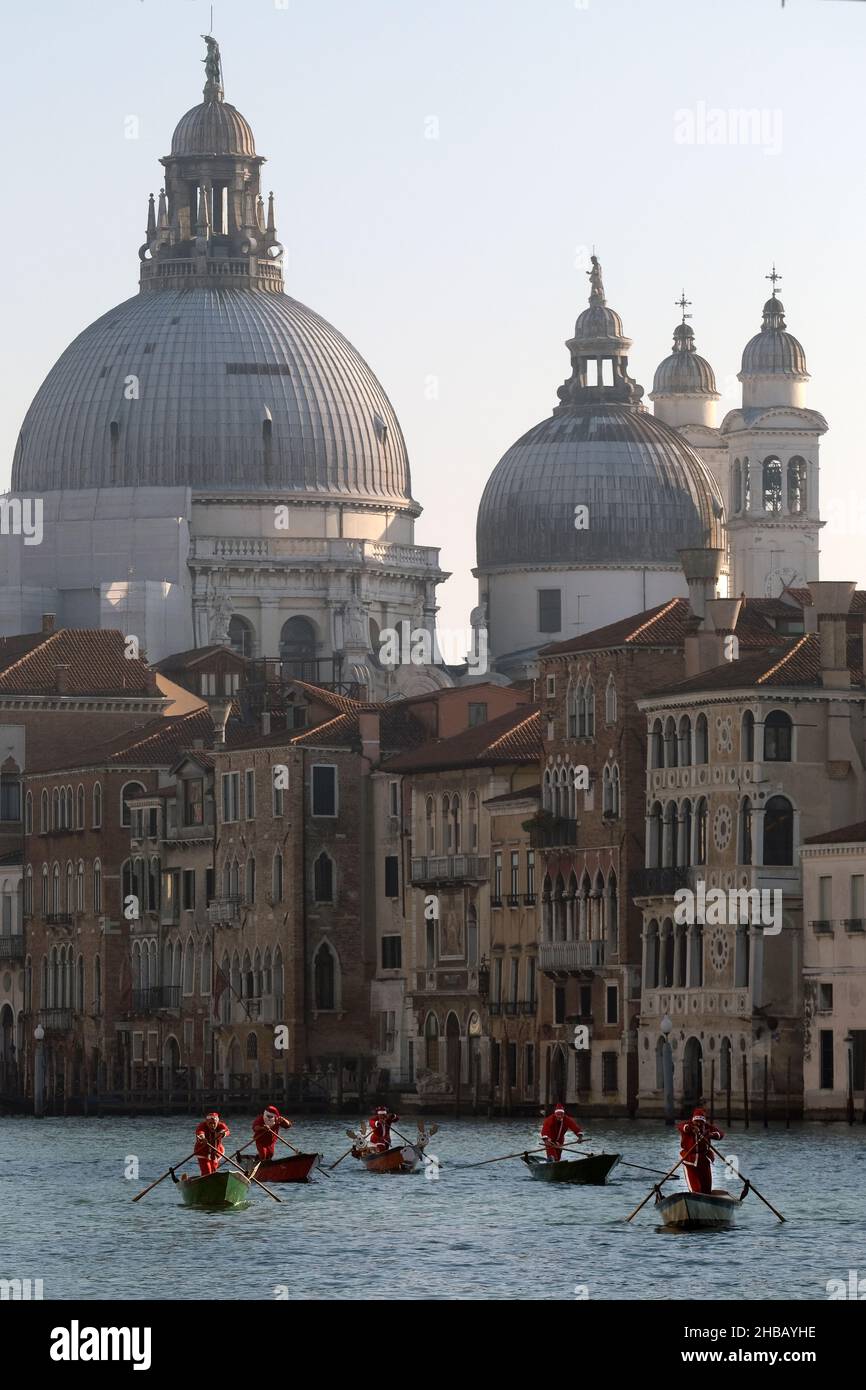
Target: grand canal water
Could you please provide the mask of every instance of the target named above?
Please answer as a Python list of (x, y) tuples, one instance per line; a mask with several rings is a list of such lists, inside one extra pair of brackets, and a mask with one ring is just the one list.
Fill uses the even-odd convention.
[[(130, 1197), (191, 1149), (193, 1122), (185, 1118), (110, 1119), (0, 1118), (0, 1278), (42, 1278), (45, 1299), (274, 1299), (285, 1286), (294, 1299), (572, 1300), (585, 1288), (589, 1299), (826, 1299), (829, 1279), (848, 1280), (851, 1269), (866, 1281), (866, 1128), (854, 1125), (736, 1128), (720, 1145), (788, 1218), (782, 1226), (752, 1194), (742, 1206), (739, 1226), (730, 1232), (683, 1235), (660, 1232), (649, 1203), (631, 1225), (624, 1220), (652, 1185), (653, 1175), (619, 1167), (605, 1188), (553, 1186), (532, 1181), (519, 1159), (470, 1170), (462, 1164), (529, 1146), (538, 1130), (530, 1120), (443, 1119), (430, 1148), (444, 1164), (439, 1178), (372, 1176), (349, 1156), (329, 1178), (280, 1188), (281, 1207), (259, 1191), (246, 1209), (212, 1215), (183, 1208), (169, 1179), (136, 1205)], [(666, 1170), (677, 1160), (675, 1138), (660, 1123), (587, 1123), (588, 1149), (620, 1152), (631, 1161)], [(308, 1151), (321, 1150), (331, 1162), (347, 1147), (346, 1117), (297, 1118), (292, 1138)], [(229, 1117), (238, 1144), (250, 1134), (245, 1118)], [(124, 1177), (131, 1155), (139, 1161), (139, 1177)]]

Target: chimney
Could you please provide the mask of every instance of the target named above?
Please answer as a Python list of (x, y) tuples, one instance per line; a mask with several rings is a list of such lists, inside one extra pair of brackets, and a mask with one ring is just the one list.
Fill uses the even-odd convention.
[(271, 732), (271, 715), (270, 711), (264, 710), (261, 714), (261, 731), (262, 735), (269, 735)]
[(742, 604), (742, 599), (709, 598), (705, 598), (705, 611), (702, 619), (693, 616), (690, 622), (690, 629), (685, 640), (685, 669), (687, 678), (722, 665), (730, 657), (725, 648), (725, 639), (735, 630)]
[(689, 590), (689, 602), (693, 614), (702, 620), (706, 617), (706, 602), (715, 598), (718, 581), (725, 553), (720, 549), (704, 547), (680, 549), (678, 553)]
[(55, 685), (56, 693), (65, 695), (69, 693), (69, 685), (70, 665), (55, 665)]
[(225, 729), (232, 706), (233, 700), (221, 697), (210, 697), (207, 701), (214, 727), (214, 745), (225, 745)]
[(816, 581), (809, 582), (816, 627), (809, 626), (811, 631), (817, 630), (820, 638), (820, 665), (822, 686), (827, 689), (850, 689), (851, 683), (847, 654), (847, 623), (853, 595), (856, 589), (856, 582), (842, 581)]
[(380, 754), (380, 716), (378, 711), (361, 710), (359, 714), (359, 730), (362, 748), (362, 756), (372, 763), (377, 762)]
[(44, 635), (49, 635), (53, 633), (55, 629), (55, 619), (56, 615), (52, 613), (43, 613), (42, 617), (41, 630)]

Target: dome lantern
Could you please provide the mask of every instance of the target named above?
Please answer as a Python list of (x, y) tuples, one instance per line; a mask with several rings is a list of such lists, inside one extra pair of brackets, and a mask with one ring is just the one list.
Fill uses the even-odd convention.
[(677, 302), (682, 312), (681, 322), (674, 328), (672, 352), (657, 366), (649, 399), (654, 402), (656, 416), (671, 425), (697, 424), (709, 427), (714, 426), (714, 403), (720, 398), (713, 369), (709, 362), (697, 352), (694, 331), (686, 310), (690, 303), (683, 292)]
[(557, 391), (561, 403), (553, 412), (568, 411), (594, 402), (611, 401), (637, 405), (643, 395), (643, 388), (628, 376), (628, 352), (633, 342), (624, 335), (622, 320), (618, 313), (607, 306), (602, 278), (602, 267), (594, 253), (591, 257), (589, 307), (580, 314), (576, 322), (574, 337), (567, 342), (572, 364), (572, 375)]

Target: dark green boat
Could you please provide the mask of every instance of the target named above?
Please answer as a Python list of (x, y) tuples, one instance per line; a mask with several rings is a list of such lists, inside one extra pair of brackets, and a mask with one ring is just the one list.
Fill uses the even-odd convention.
[(557, 1162), (544, 1157), (527, 1153), (523, 1155), (523, 1160), (527, 1165), (533, 1178), (543, 1181), (573, 1183), (588, 1185), (604, 1185), (610, 1172), (620, 1160), (621, 1154), (604, 1154), (592, 1155), (578, 1159), (563, 1159)]
[(209, 1210), (224, 1210), (240, 1206), (246, 1202), (251, 1184), (248, 1178), (237, 1172), (221, 1170), (207, 1176), (191, 1177), (182, 1177), (178, 1183), (184, 1204), (188, 1206)]

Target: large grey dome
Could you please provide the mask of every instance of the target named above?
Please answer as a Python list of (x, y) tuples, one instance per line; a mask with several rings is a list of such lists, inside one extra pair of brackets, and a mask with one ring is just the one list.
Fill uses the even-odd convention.
[[(621, 565), (658, 564), (678, 565), (677, 553), (682, 547), (723, 546), (722, 500), (708, 470), (679, 434), (643, 409), (601, 401), (558, 413), (526, 432), (506, 453), (490, 477), (481, 500), (477, 525), (477, 561), (480, 569), (546, 564), (565, 566), (584, 564)], [(577, 503), (589, 506), (589, 529), (575, 530), (574, 513)]]
[(220, 100), (208, 100), (192, 108), (181, 118), (172, 136), (171, 151), (172, 156), (215, 155), (255, 156), (255, 144), (252, 129), (241, 113), (233, 106)]
[(53, 489), (119, 486), (185, 486), (249, 491), (331, 493), (406, 503), (411, 502), (409, 465), (400, 425), (380, 383), (351, 343), (315, 312), (281, 292), (203, 287), (143, 293), (114, 308), (81, 333), (53, 367), (27, 411), (16, 448), (12, 487), (31, 494)]
[(774, 294), (764, 305), (762, 329), (751, 339), (744, 349), (741, 366), (741, 375), (792, 375), (804, 379), (808, 378), (805, 353), (801, 343), (786, 329), (784, 306)]

